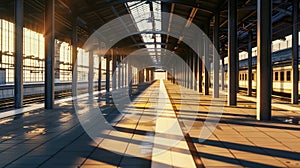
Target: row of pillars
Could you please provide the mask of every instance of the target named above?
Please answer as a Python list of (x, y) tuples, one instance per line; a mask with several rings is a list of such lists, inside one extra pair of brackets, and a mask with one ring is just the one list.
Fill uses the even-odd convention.
[[(271, 108), (272, 86), (272, 51), (271, 47), (272, 43), (272, 1), (257, 0), (257, 82), (257, 120), (271, 120)], [(237, 105), (237, 97), (236, 95), (238, 83), (238, 72), (239, 68), (238, 61), (239, 63), (238, 50), (237, 17), (237, 0), (228, 0), (228, 28), (229, 26), (228, 33), (229, 37), (228, 42), (229, 46), (228, 51), (228, 70), (229, 74), (228, 97), (228, 105)], [(292, 46), (292, 103), (298, 103), (298, 16), (299, 0), (293, 0), (293, 30), (292, 37), (293, 39)], [(248, 95), (252, 96), (252, 47), (253, 33), (250, 29), (248, 33), (249, 37), (248, 52)]]
[[(257, 0), (257, 19), (258, 23), (257, 30), (257, 45), (258, 49), (257, 62), (257, 119), (267, 120), (271, 118), (272, 71), (271, 49), (272, 35), (272, 1)], [(237, 105), (238, 71), (239, 63), (238, 52), (237, 17), (237, 0), (228, 0), (228, 36), (229, 34), (228, 43), (228, 74), (229, 79), (228, 88), (228, 105)], [(54, 0), (46, 0), (45, 13), (45, 75), (45, 109), (52, 109), (54, 102), (54, 49), (55, 35), (54, 12), (55, 5)], [(18, 108), (22, 107), (23, 103), (23, 26), (24, 4), (24, 0), (16, 0), (15, 7), (15, 84), (15, 107)], [(298, 13), (299, 0), (293, 0), (293, 21), (292, 68), (292, 81), (293, 85), (292, 90), (292, 103), (298, 103)], [(209, 83), (208, 72), (209, 66), (208, 59), (209, 51), (204, 49), (203, 54), (204, 58), (201, 60), (195, 57), (186, 58), (188, 63), (195, 73), (198, 70), (199, 91), (202, 91), (202, 70), (205, 70), (204, 75), (204, 94), (208, 94)], [(71, 39), (72, 46), (73, 72), (72, 82), (76, 85), (77, 81), (77, 68), (76, 64), (77, 56), (77, 20), (74, 16), (73, 27), (73, 31)], [(216, 54), (214, 54), (214, 61), (213, 66), (214, 72), (214, 89), (213, 96), (218, 97), (219, 89), (219, 60), (216, 60)], [(253, 38), (251, 30), (249, 32), (249, 57), (248, 82), (251, 87), (252, 79), (252, 58), (252, 48), (251, 43)], [(180, 74), (181, 84), (187, 87), (195, 89), (195, 82), (186, 82), (193, 78), (191, 74)], [(218, 53), (219, 45), (218, 31), (219, 25), (219, 15), (217, 12), (215, 16), (214, 37), (214, 44)], [(106, 90), (109, 91), (110, 85), (110, 75), (106, 75)], [(224, 73), (222, 73), (222, 88), (224, 88)], [(76, 93), (76, 86), (73, 85), (73, 94)], [(98, 85), (101, 89), (101, 76)], [(248, 94), (251, 95), (251, 88), (249, 86)], [(208, 26), (204, 32), (208, 33)], [(206, 66), (206, 68), (203, 67), (202, 60)], [(109, 60), (106, 66), (109, 69)], [(205, 43), (203, 48), (208, 48)], [(128, 73), (132, 67), (128, 67)], [(224, 60), (222, 60), (223, 68)], [(101, 70), (101, 62), (99, 65)], [(107, 69), (107, 73), (111, 72)]]
[[(46, 0), (45, 11), (45, 109), (53, 109), (54, 103), (54, 78), (55, 76), (54, 71), (55, 61), (54, 63), (55, 55), (55, 0)], [(15, 0), (15, 49), (16, 53), (15, 60), (15, 108), (19, 108), (23, 107), (23, 43), (24, 9), (24, 0)], [(104, 58), (106, 58), (106, 91), (108, 92), (113, 89), (124, 87), (132, 87), (132, 80), (133, 74), (132, 67), (127, 64), (120, 64), (124, 56), (117, 56), (117, 55), (112, 48), (109, 53)], [(78, 38), (77, 29), (78, 29), (77, 22), (77, 17), (73, 15), (72, 26), (71, 44), (72, 66), (72, 96), (77, 95), (77, 83), (78, 79), (77, 68), (77, 58)], [(93, 48), (89, 52), (88, 90), (89, 93), (93, 93), (94, 89), (94, 57)], [(140, 82), (145, 82), (154, 80), (154, 69), (145, 69), (146, 79), (140, 77)], [(98, 82), (98, 91), (102, 91), (102, 68), (101, 61), (102, 57), (99, 54), (99, 63), (98, 67), (99, 71)], [(116, 74), (111, 76), (111, 69)], [(110, 69), (110, 61), (112, 61), (112, 66)]]
[[(55, 53), (54, 49), (55, 37), (54, 17), (55, 5), (55, 0), (47, 0), (45, 7), (45, 109), (49, 109), (53, 108), (54, 96), (54, 57)], [(15, 59), (15, 83), (14, 87), (15, 100), (14, 98), (16, 108), (21, 108), (23, 105), (23, 91), (24, 93), (23, 84), (23, 38), (24, 16), (24, 0), (15, 0)]]
[[(270, 120), (271, 118), (272, 77), (272, 52), (271, 48), (272, 42), (272, 1), (257, 0), (257, 80), (257, 120)], [(233, 106), (237, 105), (237, 95), (239, 84), (239, 66), (237, 20), (237, 0), (229, 0), (228, 3), (228, 79), (228, 105)], [(182, 65), (181, 70), (184, 73), (179, 73), (177, 77), (180, 85), (197, 91), (195, 81), (199, 81), (198, 91), (202, 93), (202, 83), (204, 83), (203, 95), (208, 95), (210, 83), (208, 76), (208, 71), (210, 68), (209, 53), (210, 51), (204, 39), (203, 44), (199, 44), (200, 48), (205, 49), (199, 51), (200, 55), (203, 59), (199, 59), (197, 60), (195, 55), (191, 54), (188, 57), (184, 58), (188, 66)], [(293, 0), (293, 31), (292, 35), (293, 39), (292, 44), (292, 87), (291, 98), (293, 104), (298, 104), (298, 30), (299, 0)], [(220, 17), (219, 12), (216, 11), (214, 19), (213, 36), (213, 41), (215, 48), (213, 51), (213, 84), (213, 98), (219, 98), (219, 79), (220, 61), (218, 56), (219, 50), (219, 24)], [(249, 39), (248, 44), (248, 95), (252, 97), (252, 50), (253, 34), (252, 30), (248, 30), (248, 35)], [(224, 58), (221, 61), (221, 89), (224, 90)], [(208, 35), (209, 28), (208, 26), (203, 30)], [(204, 69), (204, 81), (202, 81), (202, 72)], [(192, 69), (193, 75), (187, 69), (188, 68)]]
[[(122, 63), (122, 59), (126, 58), (123, 56), (117, 55), (113, 49), (111, 49), (109, 55), (108, 53), (105, 57), (106, 61), (106, 81), (105, 85), (106, 87), (105, 89), (107, 93), (111, 91), (111, 89), (114, 90), (119, 89), (125, 87), (132, 88), (133, 83), (134, 84), (139, 84), (147, 82), (150, 82), (154, 80), (154, 69), (152, 68), (147, 68), (139, 71), (135, 74), (134, 75), (132, 67), (133, 68), (130, 64), (126, 63)], [(100, 85), (101, 87), (101, 83), (98, 83), (98, 91), (100, 91), (101, 90)], [(100, 62), (99, 69), (99, 74), (101, 74), (101, 64)], [(101, 81), (101, 77), (99, 76), (97, 81)], [(112, 68), (110, 68), (110, 65), (112, 65)]]

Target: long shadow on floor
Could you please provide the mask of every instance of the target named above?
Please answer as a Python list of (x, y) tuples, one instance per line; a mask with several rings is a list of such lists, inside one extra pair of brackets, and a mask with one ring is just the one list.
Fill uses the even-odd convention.
[(294, 152), (276, 149), (269, 148), (263, 147), (258, 147), (241, 144), (230, 142), (214, 140), (205, 140), (205, 141), (200, 143), (198, 138), (192, 138), (192, 140), (194, 143), (198, 143), (204, 145), (206, 145), (218, 147), (225, 148), (242, 151), (249, 152), (257, 154), (266, 155), (283, 158), (291, 159), (296, 160), (300, 160), (300, 153), (298, 152)]

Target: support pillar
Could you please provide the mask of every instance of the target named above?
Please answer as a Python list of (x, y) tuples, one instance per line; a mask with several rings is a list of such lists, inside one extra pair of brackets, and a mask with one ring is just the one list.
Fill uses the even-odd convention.
[(248, 96), (252, 96), (252, 45), (253, 35), (251, 29), (248, 33), (249, 38), (248, 45), (248, 79), (247, 77), (248, 81), (248, 92), (247, 90)]
[(216, 12), (215, 17), (215, 19), (213, 31), (213, 41), (215, 48), (213, 51), (213, 76), (214, 74), (213, 81), (214, 81), (213, 86), (213, 97), (215, 98), (219, 98), (219, 71), (220, 67), (219, 66), (220, 62), (219, 53), (219, 24), (220, 16), (219, 12)]
[[(185, 77), (185, 64), (182, 64), (182, 86), (185, 87), (185, 80), (186, 82)], [(184, 58), (183, 57), (183, 59), (184, 59)]]
[(111, 50), (112, 52), (112, 90), (115, 90), (117, 85), (116, 86), (117, 74), (116, 69), (117, 65), (116, 67), (117, 61), (116, 55), (113, 49)]
[(110, 55), (106, 55), (106, 93), (109, 93), (110, 91)]
[(127, 79), (128, 83), (128, 88), (129, 96), (133, 95), (132, 94), (132, 86), (133, 82), (132, 73), (132, 68), (130, 64), (128, 64), (128, 81)]
[[(203, 71), (203, 59), (204, 49), (204, 45), (203, 40), (200, 40), (200, 44), (198, 44), (198, 50), (199, 54), (198, 57), (198, 82), (199, 92), (201, 93), (203, 92), (202, 85), (203, 79), (202, 75)], [(203, 36), (201, 33), (200, 38), (203, 38)]]
[(55, 42), (55, 57), (54, 70), (55, 74), (54, 72), (54, 77), (55, 81), (58, 80), (59, 82), (60, 78), (60, 50), (62, 42), (61, 41), (57, 42), (59, 41)]
[[(204, 95), (209, 95), (209, 72), (210, 68), (209, 57), (209, 44), (208, 40), (205, 39), (205, 36), (204, 39), (204, 49), (203, 47), (204, 51), (204, 66), (203, 66), (205, 71), (204, 74)], [(206, 33), (208, 37), (209, 35), (209, 23), (208, 23), (205, 28), (205, 33)]]
[(139, 74), (139, 84), (144, 83), (144, 69), (143, 69), (141, 70), (140, 70), (138, 74)]
[(77, 17), (73, 17), (72, 26), (72, 34), (71, 39), (72, 61), (72, 96), (76, 96), (77, 94), (77, 88), (78, 74), (77, 69), (78, 65), (77, 60), (77, 50), (78, 44), (77, 27)]
[(98, 70), (99, 68), (98, 73), (98, 91), (101, 91), (102, 87), (102, 59), (101, 55), (98, 55), (99, 59)]
[(150, 73), (149, 75), (150, 71), (148, 67), (146, 70), (146, 82), (149, 82), (150, 81), (150, 77), (149, 79), (150, 75), (149, 77)]
[(189, 71), (188, 69), (189, 75), (189, 81), (188, 79), (189, 85), (189, 89), (193, 89), (193, 85), (194, 81), (193, 74), (194, 73), (193, 68), (193, 56), (192, 51), (189, 55), (188, 60), (189, 58)]
[(15, 108), (22, 108), (23, 106), (23, 94), (24, 96), (23, 87), (23, 35), (24, 11), (24, 0), (16, 0), (15, 3), (15, 69), (14, 73), (15, 77), (14, 86), (14, 104)]
[(221, 79), (222, 77), (221, 82), (221, 88), (223, 92), (225, 89), (225, 69), (224, 58), (222, 58), (222, 70)]
[(124, 75), (125, 73), (124, 78), (124, 86), (127, 87), (128, 85), (128, 78), (126, 78), (128, 75), (128, 64), (126, 63), (124, 64), (125, 68), (124, 66), (125, 70), (125, 71)]
[(198, 59), (197, 55), (193, 52), (193, 79), (194, 77), (193, 88), (196, 92), (197, 91), (197, 87), (198, 73)]
[(89, 64), (88, 79), (88, 91), (89, 95), (92, 95), (93, 93), (93, 87), (94, 71), (94, 61), (93, 54), (93, 50), (90, 50), (89, 53)]
[(237, 40), (237, 0), (228, 0), (228, 12), (229, 10), (228, 17), (228, 27), (229, 27), (228, 31), (229, 36), (228, 41), (228, 87), (228, 104), (229, 106), (238, 104), (237, 103), (237, 77), (238, 77), (237, 70), (237, 60), (238, 56), (237, 47), (238, 49)]
[(151, 69), (151, 81), (154, 81), (154, 69), (155, 68)]
[(118, 63), (118, 67), (117, 65), (118, 68), (118, 72), (117, 70), (115, 71), (119, 73), (117, 73), (118, 75), (118, 84), (117, 85), (119, 90), (121, 88), (121, 84), (122, 80), (121, 82), (122, 71), (121, 60), (121, 56), (119, 56), (117, 60), (119, 61), (117, 61)]
[[(122, 79), (121, 86), (122, 88), (125, 87), (125, 78), (126, 68), (126, 64), (124, 63), (122, 63), (122, 74), (121, 72), (122, 77), (121, 75)], [(124, 58), (125, 57), (122, 57), (122, 62)]]
[(272, 64), (271, 53), (272, 31), (272, 26), (271, 22), (272, 14), (272, 0), (267, 1), (263, 0), (257, 0), (257, 19), (258, 23), (257, 30), (257, 120), (271, 120), (271, 112), (272, 80)]
[(298, 47), (299, 41), (298, 29), (298, 25), (299, 17), (298, 19), (299, 13), (299, 0), (293, 0), (293, 25), (292, 44), (292, 87), (291, 98), (292, 104), (298, 104), (298, 98), (299, 94), (298, 91), (299, 85), (298, 87), (299, 75), (298, 63), (299, 51)]
[(45, 108), (48, 109), (53, 109), (54, 103), (54, 60), (55, 46), (54, 48), (55, 42), (55, 0), (46, 0), (45, 11)]

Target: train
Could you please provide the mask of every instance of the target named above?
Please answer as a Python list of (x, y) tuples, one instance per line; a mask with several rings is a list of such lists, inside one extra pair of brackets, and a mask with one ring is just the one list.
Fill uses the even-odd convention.
[[(288, 66), (283, 66), (273, 67), (272, 78), (273, 92), (289, 94), (291, 93), (292, 83), (292, 66), (290, 65)], [(239, 88), (243, 89), (247, 89), (248, 87), (248, 70), (246, 69), (240, 69), (239, 72)], [(253, 69), (252, 72), (252, 89), (255, 90), (256, 90), (256, 82), (257, 76), (256, 69)], [(298, 81), (299, 91), (300, 93), (300, 81)], [(300, 68), (300, 66), (297, 67)]]
[[(272, 74), (272, 78), (273, 92), (288, 95), (286, 94), (291, 94), (292, 86), (292, 68), (291, 61), (292, 55), (291, 57), (292, 52), (290, 47), (286, 49), (278, 51), (272, 53), (272, 70), (273, 68)], [(248, 61), (249, 60), (245, 59), (239, 61), (239, 88), (243, 89), (247, 89), (248, 87), (248, 76), (249, 78), (248, 69)], [(256, 68), (256, 57), (255, 55), (252, 59), (252, 88), (255, 92), (256, 88), (257, 75)], [(226, 64), (225, 71), (225, 80), (227, 81), (228, 77), (227, 70), (227, 66)], [(300, 83), (298, 80), (299, 91), (300, 93)], [(300, 67), (300, 65), (298, 65), (298, 70)], [(299, 80), (300, 78), (300, 72), (299, 74)]]

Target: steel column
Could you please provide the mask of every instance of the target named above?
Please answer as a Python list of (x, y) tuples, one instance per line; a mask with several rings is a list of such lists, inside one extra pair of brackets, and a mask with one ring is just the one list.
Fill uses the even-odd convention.
[(150, 71), (147, 67), (146, 72), (146, 81), (149, 82), (150, 80), (149, 75)]
[(98, 91), (101, 91), (102, 87), (101, 84), (102, 86), (102, 59), (101, 55), (98, 55), (99, 59), (98, 70), (99, 68), (98, 73)]
[(229, 36), (228, 41), (228, 87), (228, 105), (236, 105), (237, 103), (237, 77), (238, 77), (237, 70), (237, 60), (238, 56), (237, 47), (238, 49), (237, 40), (237, 0), (228, 0), (228, 28), (229, 26), (228, 32)]
[[(124, 63), (120, 64), (122, 65), (122, 74), (121, 72), (122, 77), (122, 81), (121, 86), (122, 88), (125, 87), (125, 78), (126, 64)], [(124, 58), (125, 57), (122, 57), (122, 62)]]
[(193, 79), (194, 77), (193, 88), (196, 92), (197, 91), (197, 87), (198, 73), (198, 60), (197, 53), (196, 55), (193, 51)]
[(14, 85), (14, 104), (15, 108), (22, 108), (23, 106), (23, 94), (24, 96), (23, 89), (23, 35), (24, 11), (24, 1), (22, 0), (15, 0), (15, 63), (14, 80), (15, 78)]
[(118, 56), (117, 61), (118, 67), (117, 65), (118, 69), (118, 70), (115, 71), (119, 73), (117, 73), (118, 75), (118, 84), (117, 85), (119, 90), (121, 86), (121, 75), (122, 75), (121, 71), (122, 73), (121, 68), (121, 56)]
[(128, 64), (128, 81), (127, 79), (128, 84), (128, 88), (129, 96), (133, 95), (132, 94), (132, 86), (133, 82), (132, 75), (132, 68), (130, 64)]
[(73, 17), (72, 26), (72, 34), (71, 39), (72, 61), (72, 96), (76, 96), (77, 94), (77, 85), (78, 77), (77, 66), (78, 68), (77, 57), (78, 38), (77, 31), (77, 17)]
[[(207, 38), (206, 40), (204, 36), (203, 38), (204, 44), (204, 66), (203, 66), (205, 71), (204, 74), (204, 95), (209, 95), (209, 73), (210, 69), (209, 54), (209, 43)], [(205, 27), (205, 32), (209, 38), (209, 22)]]
[(298, 29), (298, 25), (299, 17), (298, 19), (299, 13), (299, 0), (293, 0), (293, 25), (292, 44), (292, 83), (291, 102), (293, 104), (298, 104), (298, 99), (299, 93), (298, 94), (299, 85), (298, 87), (299, 76), (298, 63), (299, 51), (298, 47), (299, 41)]
[(271, 55), (272, 33), (272, 26), (271, 22), (272, 14), (272, 0), (267, 1), (265, 0), (257, 0), (257, 22), (258, 20), (257, 27), (257, 120), (270, 120), (271, 116), (271, 110), (272, 76), (272, 64)]
[[(182, 64), (182, 79), (183, 85), (181, 86), (186, 87), (186, 82), (185, 84), (186, 80), (185, 75), (185, 71), (186, 61), (185, 64)], [(183, 56), (183, 61), (185, 61), (185, 59)]]
[(185, 68), (186, 82), (186, 88), (189, 88), (189, 70), (188, 72), (189, 66), (189, 59), (190, 58), (186, 57), (186, 64)]
[(251, 29), (248, 33), (249, 38), (248, 41), (248, 79), (247, 77), (248, 81), (248, 96), (252, 96), (252, 45), (253, 35)]
[(225, 89), (225, 71), (224, 58), (222, 58), (222, 70), (221, 79), (222, 77), (221, 82), (221, 88), (223, 92)]
[(117, 63), (117, 58), (116, 54), (112, 48), (112, 90), (115, 90), (117, 86), (116, 84), (117, 76), (116, 68), (117, 66), (116, 67)]
[[(199, 70), (198, 75), (198, 80), (199, 78), (198, 82), (199, 92), (203, 93), (201, 92), (203, 92), (202, 85), (203, 79), (202, 75), (203, 71), (203, 59), (204, 49), (204, 45), (203, 40), (200, 40), (200, 44), (198, 44), (198, 53), (199, 51), (198, 60), (198, 65), (199, 63), (198, 68), (199, 66), (198, 72)], [(203, 38), (203, 37), (202, 33), (199, 38)]]
[(214, 81), (213, 86), (213, 97), (215, 98), (219, 98), (219, 71), (220, 67), (219, 66), (220, 62), (219, 53), (219, 28), (220, 16), (219, 12), (216, 12), (215, 17), (215, 19), (213, 31), (213, 41), (215, 48), (214, 50), (213, 48), (213, 76), (214, 74), (213, 81)]
[(48, 109), (53, 109), (54, 103), (54, 66), (55, 40), (55, 0), (48, 0), (46, 1), (45, 10), (45, 108)]
[(123, 65), (125, 66), (125, 70), (124, 83), (125, 87), (128, 86), (129, 86), (128, 83), (128, 78), (126, 78), (128, 75), (128, 64), (126, 63)]
[(139, 74), (139, 84), (144, 83), (144, 69), (143, 69), (141, 70), (140, 70), (138, 74)]
[(90, 50), (89, 53), (89, 64), (88, 79), (88, 91), (89, 95), (92, 95), (93, 93), (93, 87), (94, 71), (94, 61), (93, 54), (93, 50)]
[(110, 55), (106, 55), (106, 93), (109, 93), (110, 91)]
[(189, 81), (188, 79), (189, 85), (189, 89), (193, 89), (193, 85), (194, 81), (192, 80), (194, 80), (193, 75), (194, 71), (193, 73), (193, 55), (191, 51), (188, 58), (189, 60), (189, 71), (188, 69), (189, 75)]
[(155, 80), (154, 79), (154, 69), (155, 68), (151, 69), (151, 81)]

